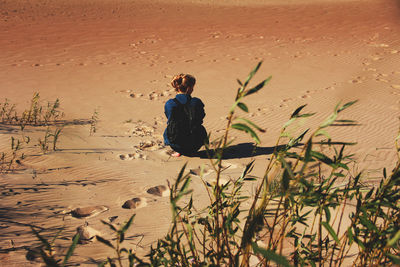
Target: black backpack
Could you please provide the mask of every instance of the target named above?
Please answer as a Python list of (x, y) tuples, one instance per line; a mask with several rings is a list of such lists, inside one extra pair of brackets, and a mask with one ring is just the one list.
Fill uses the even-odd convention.
[(176, 144), (182, 147), (188, 148), (192, 146), (195, 136), (194, 137), (198, 125), (195, 125), (194, 121), (195, 115), (195, 107), (190, 105), (191, 99), (190, 95), (186, 104), (182, 104), (175, 98), (172, 100), (178, 105), (172, 109), (170, 117), (168, 123), (166, 132), (168, 139), (171, 144)]

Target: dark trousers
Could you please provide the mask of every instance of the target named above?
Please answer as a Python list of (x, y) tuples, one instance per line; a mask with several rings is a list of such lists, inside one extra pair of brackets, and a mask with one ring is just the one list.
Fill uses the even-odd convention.
[(203, 145), (207, 142), (207, 133), (205, 128), (201, 125), (197, 131), (191, 136), (187, 139), (189, 140), (184, 143), (180, 144), (170, 144), (170, 147), (175, 151), (181, 153), (179, 154), (187, 155), (191, 155), (197, 152), (201, 147)]

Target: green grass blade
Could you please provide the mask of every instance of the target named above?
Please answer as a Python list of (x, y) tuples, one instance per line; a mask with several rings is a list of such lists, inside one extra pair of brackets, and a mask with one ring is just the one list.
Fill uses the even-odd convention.
[(398, 255), (394, 255), (389, 253), (387, 255), (388, 257), (394, 264), (399, 265), (400, 265), (400, 257)]
[(243, 86), (242, 87), (242, 92), (245, 89), (250, 81), (259, 69), (261, 67), (262, 63), (262, 61), (260, 61), (255, 68), (251, 71), (246, 80)]
[(259, 131), (264, 133), (266, 131), (251, 121), (247, 119), (243, 118), (237, 118), (237, 120), (240, 120), (250, 125)]
[(73, 252), (74, 251), (79, 240), (79, 234), (76, 234), (73, 239), (72, 243), (69, 248), (66, 255), (65, 256), (63, 262), (63, 266), (65, 266), (71, 256), (72, 256)]
[(125, 233), (129, 228), (131, 225), (136, 214), (133, 214), (130, 218), (121, 229), (121, 233)]
[(250, 134), (254, 140), (255, 140), (257, 144), (260, 144), (260, 139), (259, 139), (257, 134), (255, 133), (253, 129), (252, 129), (248, 126), (244, 124), (238, 123), (231, 125), (232, 128), (239, 130), (244, 131)]
[(240, 109), (246, 112), (249, 112), (249, 110), (246, 104), (245, 104), (241, 102), (240, 101), (237, 105)]
[(298, 116), (298, 115), (303, 108), (307, 106), (306, 104), (304, 105), (303, 105), (299, 107), (294, 111), (290, 117), (291, 118), (299, 117)]
[(328, 138), (329, 139), (331, 139), (331, 137), (328, 132), (322, 129), (319, 129), (315, 134), (316, 137), (324, 135), (322, 136), (324, 136)]
[(271, 80), (272, 76), (269, 76), (268, 78), (263, 81), (253, 88), (249, 89), (245, 94), (245, 96), (247, 96), (253, 94), (257, 92), (265, 86), (265, 84), (266, 84)]
[(353, 100), (355, 101), (351, 101), (345, 104), (337, 110), (338, 113), (346, 109), (351, 106), (357, 102), (359, 101), (357, 100)]
[(390, 240), (388, 240), (386, 247), (393, 247), (397, 242), (400, 238), (400, 229)]
[(270, 260), (281, 266), (287, 267), (291, 267), (290, 263), (289, 262), (284, 256), (276, 254), (274, 251), (269, 250), (262, 248), (259, 247), (256, 243), (252, 243), (252, 245), (254, 253), (263, 255), (267, 260)]
[(336, 233), (333, 229), (328, 222), (321, 222), (321, 223), (324, 227), (329, 233), (338, 245), (340, 245), (340, 242), (338, 237)]
[(107, 222), (103, 220), (100, 221), (105, 225), (106, 225), (112, 230), (115, 232), (119, 231), (115, 228), (115, 226), (110, 223)]
[(238, 97), (235, 102), (231, 107), (229, 111), (229, 113), (233, 113), (236, 107), (236, 106), (240, 105), (238, 104), (242, 102), (241, 101), (243, 98), (243, 96), (239, 97)]
[(181, 169), (178, 175), (175, 185), (178, 185), (183, 177), (185, 176), (183, 175), (187, 165), (187, 161)]
[(333, 160), (328, 157), (325, 155), (319, 152), (315, 151), (311, 151), (310, 154), (313, 158), (317, 159), (322, 162), (328, 165), (332, 165), (333, 164)]
[(320, 126), (320, 128), (325, 128), (329, 126), (334, 123), (336, 119), (338, 114), (336, 113), (334, 113), (330, 115)]
[(115, 248), (110, 241), (105, 239), (100, 236), (96, 235), (96, 239), (100, 242), (111, 248), (115, 249)]

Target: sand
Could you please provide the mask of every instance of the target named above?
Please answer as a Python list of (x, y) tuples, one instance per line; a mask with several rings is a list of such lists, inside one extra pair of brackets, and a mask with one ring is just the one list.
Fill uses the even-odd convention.
[[(343, 118), (356, 120), (359, 124), (346, 127), (331, 127), (330, 132), (335, 140), (358, 143), (348, 151), (357, 153), (355, 169), (365, 171), (366, 181), (374, 183), (384, 167), (391, 169), (396, 161), (394, 142), (399, 127), (400, 89), (400, 38), (399, 7), (396, 1), (370, 0), (308, 1), (226, 0), (215, 3), (209, 0), (184, 1), (170, 0), (151, 1), (105, 0), (0, 0), (0, 97), (16, 104), (19, 111), (28, 107), (34, 92), (39, 92), (42, 100), (51, 101), (59, 98), (67, 123), (62, 130), (56, 151), (43, 154), (36, 144), (45, 129), (32, 127), (25, 129), (33, 139), (24, 149), (26, 156), (16, 172), (0, 175), (0, 266), (23, 266), (40, 265), (34, 256), (25, 257), (38, 244), (28, 225), (35, 225), (46, 236), (51, 236), (63, 228), (56, 248), (63, 252), (77, 229), (90, 229), (83, 244), (78, 246), (71, 261), (89, 265), (97, 263), (111, 254), (109, 249), (92, 238), (93, 232), (110, 239), (112, 232), (100, 220), (120, 225), (135, 213), (134, 223), (129, 232), (129, 244), (141, 255), (145, 254), (151, 245), (169, 229), (170, 216), (167, 183), (173, 181), (185, 161), (193, 176), (194, 195), (199, 199), (208, 199), (199, 180), (200, 166), (210, 162), (202, 157), (169, 157), (162, 141), (162, 133), (166, 125), (163, 109), (164, 103), (175, 94), (169, 84), (173, 74), (190, 73), (196, 77), (197, 83), (193, 95), (202, 99), (206, 108), (205, 128), (215, 136), (221, 135), (225, 125), (225, 117), (232, 103), (237, 87), (236, 78), (243, 80), (258, 61), (264, 61), (252, 84), (273, 75), (270, 83), (257, 94), (245, 100), (251, 110), (247, 116), (267, 131), (260, 134), (261, 144), (256, 156), (251, 154), (251, 138), (238, 132), (232, 132), (234, 148), (225, 163), (231, 167), (224, 172), (224, 179), (236, 178), (250, 159), (256, 159), (255, 175), (261, 175), (267, 159), (270, 155), (281, 128), (296, 107), (307, 104), (306, 112), (319, 112), (302, 127), (315, 127), (324, 120), (338, 102), (360, 101), (344, 113)], [(0, 124), (0, 152), (10, 152), (10, 137), (20, 135), (17, 128)], [(97, 131), (91, 135), (89, 121), (96, 110), (98, 116)], [(214, 176), (209, 165), (205, 177), (212, 182)]]

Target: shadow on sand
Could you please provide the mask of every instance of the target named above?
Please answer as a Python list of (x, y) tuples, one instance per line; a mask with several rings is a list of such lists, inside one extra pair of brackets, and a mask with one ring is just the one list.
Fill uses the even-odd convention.
[[(257, 147), (252, 143), (248, 142), (230, 146), (224, 150), (223, 159), (230, 159), (249, 158), (262, 155), (269, 155), (273, 153), (275, 149), (280, 149), (286, 146), (282, 145), (277, 147), (274, 146), (270, 147)], [(208, 154), (206, 150), (201, 150), (191, 157), (209, 158)], [(210, 150), (209, 153), (211, 157), (214, 157), (216, 150)]]

